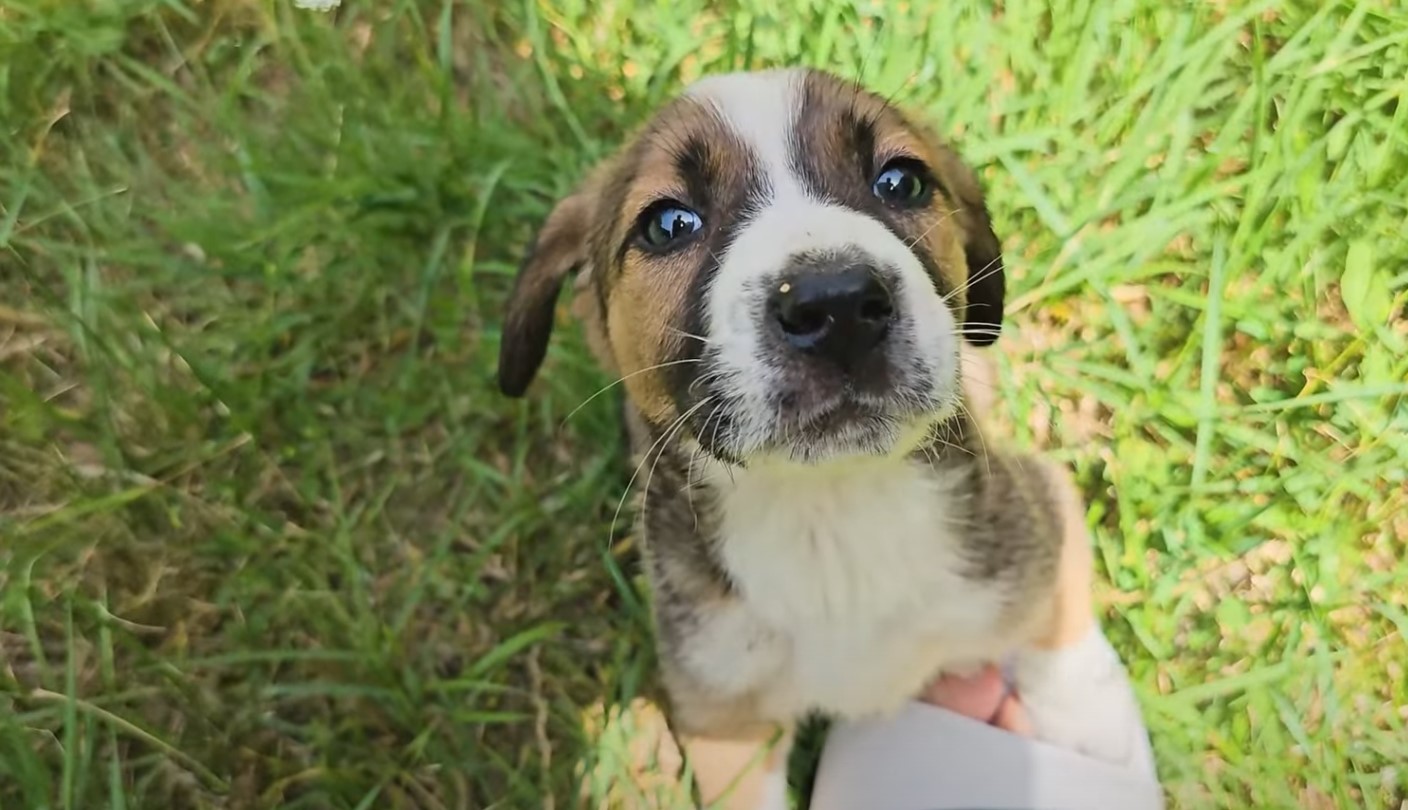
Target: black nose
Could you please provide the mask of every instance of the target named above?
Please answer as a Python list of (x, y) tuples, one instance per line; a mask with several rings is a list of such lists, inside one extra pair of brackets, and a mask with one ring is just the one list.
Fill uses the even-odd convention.
[(889, 291), (874, 268), (867, 264), (854, 264), (838, 270), (810, 270), (789, 275), (780, 280), (768, 303), (787, 342), (798, 350), (828, 358), (849, 369), (865, 358), (884, 338), (894, 314), (894, 305)]

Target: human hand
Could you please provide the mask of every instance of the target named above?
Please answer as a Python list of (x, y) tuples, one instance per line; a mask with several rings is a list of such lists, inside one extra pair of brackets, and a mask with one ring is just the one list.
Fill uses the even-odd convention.
[(932, 682), (921, 695), (921, 701), (1023, 736), (1034, 736), (1031, 720), (1017, 695), (1011, 690), (998, 667), (990, 665), (977, 673), (965, 676), (945, 675)]

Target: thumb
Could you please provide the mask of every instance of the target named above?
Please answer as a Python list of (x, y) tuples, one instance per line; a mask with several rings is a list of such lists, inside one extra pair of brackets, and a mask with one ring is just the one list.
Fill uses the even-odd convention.
[(919, 697), (921, 701), (1023, 736), (1032, 736), (1033, 728), (1026, 711), (1007, 687), (999, 668), (988, 666), (972, 676), (942, 675), (930, 684)]

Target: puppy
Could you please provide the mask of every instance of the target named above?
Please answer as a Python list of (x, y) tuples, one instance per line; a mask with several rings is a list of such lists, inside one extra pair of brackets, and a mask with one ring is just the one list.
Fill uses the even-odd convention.
[[(547, 217), (514, 285), (503, 330), (498, 381), (505, 394), (523, 396), (545, 355), (560, 287), (576, 271), (576, 309), (598, 360), (623, 383), (631, 447), (646, 481), (640, 518), (672, 728), (685, 739), (758, 741), (814, 711), (851, 719), (895, 710), (940, 672), (967, 669), (1002, 659), (1035, 637), (1049, 619), (1060, 547), (1059, 473), (1045, 464), (1004, 453), (983, 439), (962, 397), (961, 345), (989, 346), (1001, 330), (1005, 282), (1000, 248), (976, 177), (933, 132), (877, 95), (825, 72), (799, 69), (715, 76), (696, 83), (658, 113)], [(754, 801), (783, 807), (782, 756), (775, 753), (773, 775)]]

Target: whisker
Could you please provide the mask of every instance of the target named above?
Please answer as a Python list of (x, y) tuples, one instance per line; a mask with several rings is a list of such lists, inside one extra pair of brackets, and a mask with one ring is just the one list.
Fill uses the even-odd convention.
[(931, 425), (926, 438), (928, 440), (922, 448), (932, 464), (939, 464), (942, 460), (934, 446), (936, 444), (946, 448), (972, 455), (971, 451), (964, 447), (947, 440), (946, 435), (951, 429), (950, 421), (946, 421)]
[[(718, 447), (718, 430), (724, 421), (723, 416), (726, 412), (725, 408), (721, 407), (716, 407), (716, 413), (719, 417), (715, 423), (711, 437), (711, 443), (714, 447)], [(724, 467), (729, 477), (731, 485), (736, 483), (733, 472), (733, 464), (726, 464)]]
[(667, 327), (667, 329), (682, 337), (696, 340), (706, 345), (715, 345), (717, 342), (704, 337), (671, 327)]
[[(977, 454), (973, 449), (954, 441), (950, 441), (946, 438), (940, 440), (945, 446), (955, 450), (971, 457), (976, 458)], [(956, 432), (951, 425), (947, 427), (946, 432), (951, 435)]]
[(704, 361), (695, 357), (681, 360), (671, 361), (643, 368), (622, 377), (605, 386), (590, 396), (565, 416), (559, 426), (559, 430), (565, 425), (569, 419), (600, 395), (631, 378), (645, 373), (667, 367), (691, 363), (699, 363)]
[(961, 400), (958, 404), (958, 409), (966, 417), (970, 424), (970, 429), (977, 435), (987, 475), (991, 477), (992, 473), (990, 456), (983, 433), (978, 422), (971, 412)]
[(935, 229), (958, 213), (960, 209), (950, 209), (920, 234), (912, 240), (906, 243), (906, 248), (912, 248), (926, 237)]
[[(697, 447), (692, 455), (687, 469), (686, 482), (686, 490), (688, 491), (690, 510), (695, 519), (695, 529), (698, 529), (698, 514), (695, 509), (694, 498), (693, 470), (695, 464), (699, 457), (705, 450), (702, 440), (703, 434), (708, 430), (709, 422), (715, 420), (722, 421), (723, 408), (715, 407), (705, 420), (699, 432)], [(716, 422), (714, 430), (714, 442), (717, 438), (718, 423)]]
[(966, 280), (964, 284), (960, 285), (943, 297), (945, 302), (955, 295), (970, 288), (975, 284), (1002, 271), (1001, 258), (995, 257)]
[(723, 265), (723, 260), (718, 255), (712, 248), (705, 246), (714, 262), (719, 265)]
[(689, 385), (687, 390), (689, 394), (694, 395), (696, 387), (702, 384), (706, 387), (724, 378), (727, 374), (726, 370), (715, 368), (699, 376), (693, 381)]
[(643, 490), (643, 495), (641, 519), (644, 523), (648, 511), (648, 500), (653, 476), (660, 459), (668, 448), (669, 440), (672, 436), (678, 436), (687, 423), (690, 416), (711, 400), (705, 399), (684, 413), (682, 417), (674, 422), (674, 428), (666, 432), (665, 443), (660, 449), (651, 465)]
[[(727, 408), (722, 404), (716, 402), (713, 415), (714, 419), (714, 426), (711, 433), (710, 441), (711, 447), (718, 448), (718, 431), (725, 421), (725, 417), (728, 412)], [(730, 478), (730, 483), (734, 482), (732, 468), (732, 464), (726, 464), (725, 468)]]
[(986, 389), (995, 392), (999, 390), (998, 385), (984, 380), (980, 380), (969, 377), (965, 377), (962, 384), (967, 385), (972, 384), (981, 386)]
[[(655, 442), (648, 449), (636, 466), (618, 503), (608, 532), (608, 545), (615, 532), (621, 511), (641, 470), (656, 450), (669, 436), (671, 431), (678, 425), (682, 423), (700, 407), (711, 400), (705, 399), (686, 412), (677, 417)], [(648, 501), (648, 492), (645, 492), (645, 500)]]
[[(704, 433), (709, 430), (709, 423), (714, 421), (714, 426), (710, 441), (711, 445), (717, 446), (717, 440), (718, 428), (722, 423), (725, 409), (719, 405), (717, 397), (716, 396), (715, 406), (713, 410), (706, 419), (700, 431), (701, 438)], [(704, 445), (701, 440), (701, 447)]]
[[(702, 443), (695, 448), (691, 456), (687, 467), (685, 488), (688, 495), (688, 501), (691, 515), (694, 517), (694, 529), (698, 530), (698, 514), (695, 509), (693, 475), (694, 466), (703, 449)], [(647, 487), (650, 485), (647, 480)]]

